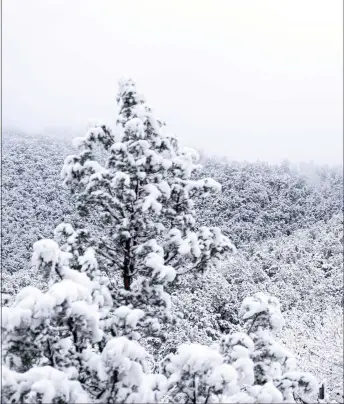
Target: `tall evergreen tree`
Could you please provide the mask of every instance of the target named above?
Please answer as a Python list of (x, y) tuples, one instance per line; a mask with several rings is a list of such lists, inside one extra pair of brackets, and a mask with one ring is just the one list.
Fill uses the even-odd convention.
[[(234, 249), (228, 238), (222, 235), (218, 228), (197, 228), (194, 217), (193, 198), (207, 196), (212, 192), (218, 192), (221, 188), (219, 184), (210, 178), (197, 180), (191, 180), (192, 173), (197, 169), (198, 155), (194, 150), (181, 148), (176, 138), (167, 134), (165, 124), (155, 119), (150, 108), (138, 93), (135, 84), (130, 80), (120, 82), (118, 102), (120, 108), (117, 123), (120, 140), (107, 126), (97, 126), (89, 130), (85, 137), (76, 139), (80, 154), (67, 157), (62, 172), (65, 186), (77, 194), (77, 205), (81, 213), (90, 217), (98, 214), (104, 224), (97, 223), (98, 237), (93, 240), (94, 247), (100, 259), (101, 267), (112, 279), (118, 272), (123, 280), (124, 289), (129, 293), (123, 295), (126, 302), (146, 310), (146, 318), (150, 317), (150, 331), (160, 329), (155, 320), (157, 315), (157, 306), (161, 307), (160, 314), (163, 315), (163, 308), (169, 306), (169, 299), (162, 287), (174, 279), (176, 275), (190, 271), (203, 272), (211, 265), (217, 262), (223, 254)], [(138, 279), (133, 288), (133, 278)]]
[[(202, 272), (223, 253), (229, 250), (231, 246), (228, 239), (216, 228), (203, 228), (196, 230), (192, 198), (198, 196), (207, 196), (211, 192), (220, 190), (220, 185), (211, 179), (206, 179), (195, 181), (190, 180), (191, 175), (197, 168), (197, 154), (191, 149), (181, 149), (176, 138), (165, 133), (165, 124), (155, 119), (150, 108), (137, 92), (135, 84), (130, 80), (120, 83), (118, 102), (120, 108), (117, 124), (122, 133), (119, 142), (107, 126), (98, 126), (89, 130), (85, 137), (77, 139), (77, 143), (81, 150), (79, 154), (67, 157), (62, 173), (65, 185), (78, 193), (78, 207), (83, 214), (92, 214), (94, 208), (100, 211), (104, 224), (102, 228), (103, 237), (97, 240), (97, 252), (105, 258), (105, 264), (110, 271), (119, 270), (122, 275), (125, 289), (130, 290), (134, 274), (145, 272), (146, 268), (141, 252), (143, 248), (149, 248), (154, 239), (162, 249), (162, 256), (165, 263), (173, 266), (177, 273), (192, 269)], [(105, 153), (105, 164), (101, 165), (96, 159), (94, 151), (99, 145)]]

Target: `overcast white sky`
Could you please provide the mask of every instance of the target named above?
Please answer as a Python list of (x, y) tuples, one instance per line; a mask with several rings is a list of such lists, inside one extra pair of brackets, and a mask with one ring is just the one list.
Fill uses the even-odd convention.
[(236, 160), (266, 160), (274, 162), (287, 158), (292, 161), (316, 161), (320, 163), (342, 163), (343, 125), (343, 9), (343, 0), (197, 0), (120, 0), (3, 0), (3, 127), (15, 126), (25, 130), (42, 132), (49, 127), (83, 128), (91, 117), (112, 125), (116, 117), (117, 80), (122, 76), (133, 77), (155, 112), (186, 145), (202, 148), (209, 153), (227, 156)]

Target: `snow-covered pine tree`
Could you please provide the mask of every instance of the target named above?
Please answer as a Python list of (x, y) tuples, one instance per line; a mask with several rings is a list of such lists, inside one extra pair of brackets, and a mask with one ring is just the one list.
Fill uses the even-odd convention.
[[(166, 381), (163, 375), (153, 375), (146, 372), (145, 358), (149, 355), (137, 342), (121, 335), (120, 327), (129, 334), (125, 327), (134, 332), (138, 319), (143, 315), (142, 311), (125, 306), (113, 307), (113, 302), (104, 278), (98, 269), (97, 261), (92, 247), (88, 247), (83, 233), (77, 232), (70, 226), (60, 225), (55, 234), (68, 237), (66, 242), (61, 248), (54, 240), (42, 240), (35, 243), (33, 260), (38, 270), (44, 272), (50, 286), (45, 292), (33, 287), (27, 287), (21, 290), (11, 307), (4, 307), (2, 313), (3, 360), (2, 377), (2, 403), (52, 403), (56, 404), (79, 403), (158, 402), (165, 391)], [(76, 265), (74, 269), (70, 267), (71, 263)]]
[(275, 340), (274, 334), (281, 329), (284, 324), (284, 320), (281, 313), (279, 300), (258, 291), (254, 296), (244, 299), (240, 311), (240, 316), (248, 328), (247, 334), (254, 343), (254, 350), (250, 356), (254, 364), (254, 383), (257, 385), (264, 385), (271, 382), (282, 394), (285, 402), (294, 402), (308, 396), (317, 392), (318, 384), (315, 378), (308, 373), (300, 372), (297, 368), (297, 364), (295, 358), (292, 353)]
[[(76, 140), (80, 153), (66, 158), (62, 173), (64, 184), (77, 194), (77, 205), (81, 213), (91, 218), (98, 213), (103, 223), (95, 223), (100, 236), (94, 239), (94, 247), (99, 257), (102, 257), (101, 267), (112, 279), (118, 272), (123, 279), (124, 289), (129, 292), (122, 295), (136, 307), (144, 310), (151, 334), (159, 331), (158, 318), (164, 317), (165, 308), (169, 306), (168, 296), (162, 288), (177, 275), (188, 271), (203, 272), (225, 253), (234, 249), (227, 237), (223, 236), (218, 228), (196, 227), (194, 218), (193, 197), (205, 197), (220, 190), (220, 185), (211, 179), (191, 180), (192, 173), (198, 168), (197, 162), (198, 156), (193, 150), (181, 148), (177, 140), (167, 134), (165, 124), (155, 119), (151, 110), (137, 90), (132, 80), (120, 82), (118, 101), (120, 109), (116, 125), (121, 138), (119, 140), (107, 126), (97, 126), (89, 130), (85, 137)], [(103, 157), (97, 161), (96, 154), (100, 149)], [(118, 295), (118, 289), (111, 292)], [(135, 277), (137, 285), (132, 285)]]

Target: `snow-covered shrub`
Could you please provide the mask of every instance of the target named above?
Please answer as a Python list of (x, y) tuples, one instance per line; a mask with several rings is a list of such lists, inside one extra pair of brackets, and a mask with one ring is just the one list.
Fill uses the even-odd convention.
[(34, 367), (23, 373), (13, 371), (6, 367), (2, 367), (2, 402), (11, 403), (26, 403), (31, 404), (42, 403), (83, 403), (87, 404), (91, 402), (89, 397), (78, 381), (72, 379), (67, 373), (58, 370), (50, 366), (42, 366), (38, 367)]
[(290, 325), (281, 336), (281, 339), (288, 348), (294, 352), (300, 365), (304, 370), (312, 373), (320, 381), (326, 381), (326, 385), (325, 394), (327, 398), (327, 402), (334, 400), (339, 403), (344, 401), (343, 376), (343, 309), (339, 307), (328, 307), (325, 311), (314, 313), (311, 316), (309, 312), (298, 310), (292, 310), (286, 314), (286, 320)]
[(195, 402), (213, 402), (212, 395), (222, 395), (226, 392), (229, 393), (238, 391), (237, 376), (235, 369), (230, 365), (224, 364), (223, 357), (216, 349), (198, 344), (183, 344), (178, 349), (177, 353), (167, 358), (164, 364), (164, 369), (168, 377), (168, 382), (170, 389), (170, 394), (174, 402), (184, 402), (188, 401)]
[(170, 354), (165, 360), (162, 365), (168, 379), (168, 395), (172, 402), (215, 403), (292, 403), (299, 399), (306, 399), (312, 394), (317, 393), (318, 385), (316, 379), (311, 375), (298, 370), (293, 355), (286, 349), (274, 340), (273, 333), (283, 325), (283, 319), (281, 315), (278, 300), (261, 293), (245, 299), (242, 304), (240, 312), (240, 317), (248, 331), (224, 336), (220, 344), (209, 347), (198, 344), (184, 344), (180, 346), (175, 354)]

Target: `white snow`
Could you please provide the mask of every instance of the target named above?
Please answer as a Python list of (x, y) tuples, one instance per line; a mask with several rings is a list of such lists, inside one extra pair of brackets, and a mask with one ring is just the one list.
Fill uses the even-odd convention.
[(102, 358), (104, 362), (111, 361), (112, 366), (117, 366), (121, 365), (122, 370), (125, 372), (129, 372), (130, 370), (131, 364), (129, 360), (142, 360), (148, 355), (144, 348), (135, 341), (132, 341), (123, 336), (113, 338), (107, 343), (102, 353)]
[(59, 305), (68, 300), (70, 302), (81, 300), (90, 301), (91, 299), (89, 291), (87, 288), (69, 279), (65, 279), (53, 285), (48, 292), (50, 296), (54, 297), (57, 305)]
[(115, 175), (115, 184), (119, 183), (120, 182), (124, 182), (122, 183), (126, 186), (129, 186), (130, 184), (130, 176), (127, 174), (123, 172), (118, 171)]
[(246, 320), (253, 317), (254, 315), (265, 312), (269, 313), (269, 316), (271, 327), (275, 330), (282, 328), (284, 324), (284, 320), (281, 314), (279, 301), (275, 297), (268, 296), (261, 292), (257, 292), (254, 296), (245, 298), (242, 303), (240, 311), (242, 314), (242, 319)]
[(51, 403), (56, 398), (60, 398), (64, 401), (72, 404), (91, 403), (91, 399), (83, 389), (78, 381), (73, 380), (69, 380), (66, 373), (53, 368), (49, 366), (35, 367), (24, 373), (19, 373), (12, 371), (5, 366), (2, 366), (2, 388), (13, 390), (13, 402), (20, 402), (20, 394), (27, 394), (27, 396), (30, 400), (30, 402), (38, 402), (35, 400), (37, 393), (43, 393), (42, 402), (47, 403)]
[(223, 363), (223, 359), (220, 353), (206, 346), (198, 344), (182, 344), (178, 349), (177, 354), (172, 357), (171, 362), (166, 367), (168, 371), (173, 374), (175, 373), (179, 374), (180, 370), (187, 370), (191, 373), (195, 372), (195, 373), (199, 372), (203, 373), (214, 369)]
[(87, 322), (87, 327), (91, 333), (92, 337), (91, 341), (94, 343), (100, 341), (103, 335), (103, 331), (100, 329), (99, 320), (100, 314), (97, 306), (88, 304), (84, 301), (76, 301), (71, 303), (70, 308), (66, 312), (66, 316), (76, 316), (82, 319)]
[(87, 160), (84, 164), (84, 168), (92, 170), (94, 174), (104, 174), (108, 172), (107, 170), (96, 161), (91, 160)]
[(167, 181), (160, 181), (158, 185), (158, 187), (161, 192), (166, 198), (170, 198), (171, 193), (171, 189)]
[(238, 377), (237, 372), (233, 366), (228, 364), (221, 364), (214, 369), (210, 375), (208, 379), (209, 387), (213, 388), (215, 392), (224, 388), (225, 390), (225, 394), (233, 394), (238, 392), (239, 388), (237, 382)]
[(148, 257), (145, 262), (146, 266), (151, 268), (154, 269), (153, 275), (153, 277), (156, 273), (160, 279), (166, 279), (167, 282), (172, 282), (174, 279), (176, 275), (176, 271), (173, 267), (164, 265), (164, 258), (159, 255), (155, 253), (150, 253)]
[(41, 260), (46, 263), (52, 263), (52, 269), (54, 269), (59, 257), (60, 250), (58, 244), (53, 240), (47, 239), (43, 239), (34, 243), (33, 247), (34, 253), (33, 252), (32, 262), (34, 266), (38, 269), (40, 265)]
[(66, 236), (70, 236), (75, 232), (73, 226), (67, 223), (61, 223), (55, 228), (54, 233), (55, 237), (60, 235), (61, 234), (66, 234)]
[(162, 205), (159, 201), (158, 203), (158, 199), (161, 195), (161, 193), (158, 189), (154, 184), (147, 184), (144, 189), (148, 194), (144, 199), (144, 201), (142, 205), (142, 211), (145, 212), (149, 209), (152, 209), (155, 213), (159, 214), (162, 208)]

